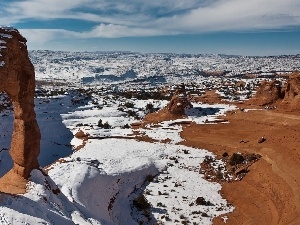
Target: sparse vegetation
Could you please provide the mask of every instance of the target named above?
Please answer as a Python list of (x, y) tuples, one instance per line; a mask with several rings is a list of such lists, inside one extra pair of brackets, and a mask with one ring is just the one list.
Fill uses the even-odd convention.
[(103, 125), (102, 119), (99, 119), (97, 126), (104, 129), (111, 129), (112, 128), (110, 124), (109, 124), (107, 120)]
[(196, 205), (202, 205), (207, 206), (211, 205), (210, 201), (206, 201), (203, 197), (197, 197), (197, 199), (195, 201)]
[(127, 102), (123, 105), (127, 108), (134, 108), (134, 103), (130, 102)]
[(241, 154), (237, 153), (234, 153), (229, 159), (229, 164), (232, 166), (243, 163), (245, 159), (244, 158)]
[(141, 195), (140, 195), (134, 200), (133, 201), (133, 205), (140, 211), (148, 209), (152, 206), (151, 205), (142, 193)]
[(103, 129), (111, 129), (112, 128), (110, 124), (109, 124), (107, 120), (103, 125)]

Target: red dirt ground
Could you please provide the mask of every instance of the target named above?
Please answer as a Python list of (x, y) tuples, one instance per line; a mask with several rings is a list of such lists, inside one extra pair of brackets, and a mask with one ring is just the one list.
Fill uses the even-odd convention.
[[(240, 110), (228, 113), (225, 118), (231, 123), (223, 124), (206, 124), (202, 125), (192, 124), (184, 126), (183, 132), (181, 134), (182, 138), (186, 140), (182, 144), (189, 146), (206, 149), (220, 155), (226, 152), (230, 154), (235, 152), (248, 153), (256, 153), (262, 155), (261, 159), (250, 167), (250, 171), (241, 182), (223, 183), (222, 194), (229, 202), (235, 206), (235, 210), (227, 215), (228, 219), (226, 224), (233, 225), (250, 225), (254, 224), (265, 225), (275, 225), (279, 224), (284, 225), (300, 224), (300, 156), (299, 152), (300, 140), (299, 136), (300, 132), (300, 112), (278, 107), (276, 110), (259, 110), (244, 112)], [(213, 221), (215, 225), (225, 224), (221, 218), (217, 218)], [(206, 98), (206, 102), (213, 102), (218, 101), (214, 94), (212, 99)], [(241, 108), (249, 108), (248, 104), (238, 104), (237, 106)], [(258, 139), (262, 137), (266, 137), (266, 141), (262, 143), (258, 143)], [(239, 143), (242, 139), (247, 143)], [(252, 105), (251, 108), (256, 107)]]
[[(248, 173), (242, 181), (222, 184), (223, 187), (221, 193), (229, 202), (234, 205), (235, 210), (227, 215), (228, 219), (226, 224), (233, 225), (250, 225), (254, 224), (265, 225), (300, 225), (300, 156), (299, 152), (300, 140), (299, 136), (300, 132), (300, 111), (290, 111), (287, 107), (280, 106), (274, 110), (265, 110), (261, 107), (253, 105), (246, 103), (236, 103), (238, 108), (254, 108), (262, 110), (251, 110), (246, 112), (239, 109), (233, 112), (229, 112), (224, 118), (230, 123), (208, 124), (198, 125), (193, 123), (184, 125), (181, 137), (186, 140), (180, 144), (209, 150), (217, 155), (221, 155), (225, 152), (231, 154), (236, 152), (247, 153), (255, 153), (259, 154), (263, 157), (251, 166)], [(151, 123), (164, 120), (173, 119), (164, 109), (156, 113), (150, 114), (145, 119), (144, 123)], [(196, 100), (208, 103), (221, 103), (220, 98), (213, 92), (208, 92), (206, 95)], [(214, 225), (224, 224), (223, 219), (219, 217), (214, 220)], [(262, 143), (258, 143), (258, 138), (265, 137), (266, 141)]]

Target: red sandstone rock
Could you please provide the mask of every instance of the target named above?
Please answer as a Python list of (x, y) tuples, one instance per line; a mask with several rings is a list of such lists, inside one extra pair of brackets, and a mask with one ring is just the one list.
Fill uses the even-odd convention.
[(169, 113), (174, 114), (172, 115), (177, 115), (182, 116), (180, 115), (185, 115), (185, 108), (191, 108), (193, 107), (189, 100), (187, 98), (184, 84), (181, 84), (168, 104), (166, 108), (168, 109)]
[(268, 105), (275, 104), (289, 110), (300, 110), (300, 72), (293, 72), (289, 77), (285, 86), (283, 88), (280, 82), (274, 80), (269, 82), (263, 81), (261, 85), (258, 89), (256, 94), (253, 98), (248, 101), (249, 104), (254, 104), (263, 106)]
[(289, 77), (288, 82), (284, 88), (284, 94), (285, 92), (284, 98), (282, 104), (283, 104), (294, 110), (296, 110), (300, 109), (300, 72), (293, 72)]
[(34, 68), (28, 56), (26, 40), (17, 30), (9, 28), (0, 28), (0, 91), (6, 92), (13, 104), (14, 110), (14, 130), (12, 135), (12, 139), (10, 153), (14, 164), (13, 169), (0, 179), (0, 191), (13, 194), (25, 192), (26, 182), (30, 175), (31, 170), (40, 167), (37, 158), (40, 151), (40, 132), (36, 118), (34, 107), (35, 74), (34, 72)]
[(258, 89), (256, 95), (251, 99), (248, 102), (252, 104), (256, 104), (262, 106), (263, 106), (275, 103), (278, 99), (281, 99), (284, 95), (284, 93), (282, 93), (282, 89), (280, 84), (281, 83), (274, 80), (274, 81), (269, 82), (263, 81), (261, 85)]
[(83, 139), (88, 139), (89, 135), (90, 134), (85, 133), (81, 130), (80, 130), (74, 135), (76, 138)]

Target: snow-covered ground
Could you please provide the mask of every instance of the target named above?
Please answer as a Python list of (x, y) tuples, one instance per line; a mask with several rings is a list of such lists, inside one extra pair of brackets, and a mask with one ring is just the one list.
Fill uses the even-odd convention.
[[(147, 225), (162, 224), (211, 224), (213, 218), (230, 212), (234, 209), (220, 194), (221, 185), (206, 181), (199, 172), (199, 166), (206, 156), (215, 157), (208, 150), (198, 149), (179, 145), (184, 141), (181, 137), (182, 125), (192, 122), (212, 124), (225, 121), (217, 121), (217, 117), (235, 109), (233, 105), (219, 104), (211, 105), (199, 103), (192, 103), (194, 108), (186, 110), (187, 118), (151, 124), (135, 130), (129, 125), (138, 122), (149, 112), (149, 104), (154, 109), (160, 109), (167, 105), (167, 100), (155, 100), (147, 96), (147, 100), (138, 100), (136, 96), (129, 99), (128, 94), (134, 93), (142, 99), (151, 92), (159, 99), (158, 93), (163, 92), (168, 96), (174, 91), (174, 85), (184, 82), (188, 93), (196, 97), (208, 90), (216, 90), (226, 100), (238, 101), (251, 97), (262, 79), (300, 69), (299, 56), (254, 57), (216, 55), (146, 54), (127, 52), (91, 52), (31, 51), (30, 56), (36, 72), (38, 96), (35, 100), (35, 109), (42, 136), (41, 141), (41, 151), (38, 159), (43, 170), (32, 171), (27, 193), (23, 195), (11, 196), (0, 192), (0, 224), (26, 225), (33, 224), (126, 225), (143, 224)], [(12, 168), (12, 161), (9, 152), (13, 122), (13, 112), (11, 104), (6, 95), (0, 93), (0, 177)], [(73, 137), (80, 130), (89, 136), (88, 141)], [(241, 75), (254, 75), (254, 79), (241, 79)], [(0, 49), (5, 47), (5, 43), (0, 41)], [(149, 138), (153, 143), (141, 141)], [(121, 91), (127, 98), (118, 95)], [(0, 59), (0, 67), (5, 64)]]
[[(1, 224), (134, 224), (180, 224), (184, 223), (205, 224), (211, 224), (212, 218), (232, 211), (233, 207), (226, 202), (219, 193), (221, 186), (216, 183), (207, 182), (199, 172), (199, 165), (206, 155), (214, 156), (206, 150), (192, 148), (176, 144), (182, 141), (180, 135), (181, 127), (177, 121), (165, 121), (155, 126), (150, 125), (143, 129), (133, 131), (130, 127), (131, 123), (136, 122), (147, 114), (146, 105), (151, 102), (156, 109), (166, 106), (167, 101), (127, 99), (110, 97), (93, 96), (93, 100), (82, 104), (73, 104), (74, 95), (70, 93), (65, 95), (48, 98), (37, 98), (35, 103), (38, 122), (42, 133), (40, 161), (42, 167), (51, 164), (47, 169), (49, 177), (37, 170), (32, 172), (31, 181), (28, 185), (28, 191), (25, 195), (11, 196), (0, 194), (0, 218)], [(0, 139), (3, 149), (0, 153), (1, 160), (0, 167), (2, 175), (12, 166), (10, 157), (8, 153), (12, 123), (12, 111), (8, 109), (0, 113), (1, 134)], [(194, 109), (187, 111), (188, 117), (184, 120), (193, 121), (198, 123), (211, 122), (218, 116), (235, 107), (224, 105), (216, 105), (194, 104)], [(71, 154), (76, 146), (80, 145), (82, 141), (72, 137), (79, 129), (90, 134), (90, 138), (81, 149)], [(133, 139), (137, 134), (151, 137), (156, 142), (152, 143), (138, 141)], [(142, 197), (149, 205), (147, 209), (140, 209), (135, 202)], [(100, 118), (103, 124), (107, 121), (110, 126), (106, 129), (99, 125)], [(161, 143), (168, 138), (169, 143)], [(124, 128), (126, 124), (130, 125)]]
[[(76, 152), (62, 162), (54, 164), (49, 169), (49, 175), (55, 182), (65, 196), (79, 208), (83, 208), (94, 215), (97, 220), (102, 218), (117, 224), (138, 224), (137, 221), (144, 221), (143, 224), (155, 224), (161, 220), (168, 224), (177, 224), (176, 220), (183, 221), (182, 214), (185, 220), (189, 220), (201, 224), (210, 224), (212, 219), (217, 215), (232, 211), (232, 207), (220, 196), (219, 192), (221, 188), (219, 184), (207, 182), (199, 174), (199, 165), (206, 155), (213, 155), (207, 151), (176, 145), (157, 143), (149, 143), (126, 139), (105, 139), (103, 140), (90, 140), (83, 149)], [(132, 202), (143, 193), (151, 205), (150, 210), (154, 217), (148, 222), (143, 213), (133, 208)], [(204, 198), (211, 203), (207, 205), (197, 205), (196, 201), (199, 196)], [(149, 183), (146, 178), (153, 175), (154, 181)]]
[(122, 83), (135, 80), (142, 82), (146, 80), (154, 85), (162, 83), (166, 84), (182, 82), (196, 82), (205, 74), (221, 73), (221, 78), (224, 78), (222, 71), (226, 76), (233, 77), (248, 74), (256, 74), (260, 76), (274, 76), (275, 73), (282, 74), (300, 69), (299, 61), (300, 55), (267, 56), (265, 57), (206, 54), (147, 54), (131, 52), (70, 52), (41, 50), (39, 51), (30, 51), (30, 57), (36, 69), (37, 79), (50, 81), (57, 80), (63, 80), (71, 85), (75, 83), (83, 82), (85, 84), (117, 83)]

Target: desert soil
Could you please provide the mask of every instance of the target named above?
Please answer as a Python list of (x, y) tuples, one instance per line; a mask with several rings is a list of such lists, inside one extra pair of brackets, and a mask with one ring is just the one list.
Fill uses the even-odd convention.
[[(300, 140), (299, 136), (300, 132), (300, 112), (290, 112), (285, 109), (278, 109), (272, 110), (253, 110), (246, 112), (239, 110), (228, 113), (226, 118), (230, 123), (209, 124), (199, 125), (195, 124), (185, 125), (181, 137), (186, 140), (182, 144), (199, 148), (207, 149), (218, 155), (222, 155), (225, 151), (230, 154), (237, 152), (244, 153), (255, 153), (259, 154), (263, 157), (251, 166), (248, 173), (241, 182), (223, 183), (222, 194), (229, 202), (235, 206), (235, 210), (227, 215), (228, 219), (226, 224), (235, 225), (250, 225), (254, 224), (267, 225), (277, 225), (300, 224), (300, 156), (299, 152)], [(217, 218), (213, 221), (215, 225), (224, 224), (223, 218)], [(258, 139), (264, 136), (267, 140), (262, 143), (258, 143)], [(249, 108), (249, 105), (241, 104), (237, 107), (244, 108)]]

